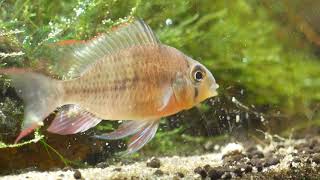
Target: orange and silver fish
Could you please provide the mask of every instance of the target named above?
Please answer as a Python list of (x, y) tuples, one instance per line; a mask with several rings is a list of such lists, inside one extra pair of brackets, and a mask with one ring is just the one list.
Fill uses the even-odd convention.
[(138, 150), (153, 138), (157, 130), (160, 118), (168, 116), (192, 107), (207, 99), (216, 95), (218, 86), (211, 72), (201, 64), (174, 48), (160, 43), (148, 25), (141, 20), (137, 20), (108, 34), (100, 36), (87, 42), (67, 43), (68, 49), (63, 55), (61, 63), (70, 65), (59, 68), (70, 79), (64, 80), (54, 79), (41, 74), (22, 69), (1, 69), (0, 73), (9, 75), (12, 79), (12, 83), (19, 95), (25, 101), (25, 111), (21, 134), (17, 137), (16, 142), (37, 128), (43, 125), (43, 120), (58, 107), (62, 107), (47, 130), (51, 132), (63, 135), (83, 132), (96, 125), (103, 120), (126, 120), (113, 132), (95, 136), (102, 139), (118, 139), (133, 135), (129, 141), (127, 153), (132, 153)]

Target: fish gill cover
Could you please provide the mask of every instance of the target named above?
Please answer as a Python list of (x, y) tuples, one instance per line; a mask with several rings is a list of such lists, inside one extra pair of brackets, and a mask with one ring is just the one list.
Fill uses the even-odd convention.
[[(198, 107), (167, 118), (161, 122), (159, 131), (154, 140), (131, 158), (136, 159), (154, 155), (200, 154), (209, 151), (207, 146), (235, 139), (248, 141), (248, 136), (263, 141), (262, 134), (256, 129), (288, 136), (294, 132), (320, 124), (318, 111), (320, 95), (319, 57), (317, 39), (317, 25), (314, 21), (317, 14), (307, 9), (313, 7), (312, 2), (301, 4), (297, 1), (259, 1), (255, 0), (223, 1), (179, 1), (119, 1), (115, 0), (75, 1), (0, 1), (0, 68), (15, 67), (46, 68), (51, 67), (43, 63), (43, 58), (46, 54), (46, 45), (63, 40), (88, 40), (136, 17), (143, 18), (151, 27), (162, 42), (176, 48), (198, 60), (211, 70), (219, 83), (219, 96), (204, 103)], [(41, 139), (37, 144), (22, 143), (23, 147), (12, 147), (13, 141), (20, 129), (20, 125), (23, 118), (23, 104), (10, 85), (10, 80), (1, 75), (0, 114), (0, 166), (3, 174), (11, 170), (36, 166), (40, 169), (47, 169), (51, 167), (64, 166), (63, 161), (73, 165), (96, 164), (113, 158), (115, 153), (125, 149), (123, 141), (102, 141), (90, 138), (96, 133), (110, 131), (119, 126), (117, 122), (104, 122), (85, 133), (65, 137), (47, 133), (44, 127), (38, 130), (34, 140), (28, 142), (34, 142)], [(55, 115), (51, 115), (44, 124), (48, 125)], [(300, 5), (305, 8), (299, 10)]]

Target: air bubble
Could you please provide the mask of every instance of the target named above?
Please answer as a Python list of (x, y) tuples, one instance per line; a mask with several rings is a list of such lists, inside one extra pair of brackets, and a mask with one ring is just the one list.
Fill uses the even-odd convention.
[(173, 23), (172, 19), (168, 18), (169, 19), (166, 19), (165, 23), (167, 26), (171, 26)]

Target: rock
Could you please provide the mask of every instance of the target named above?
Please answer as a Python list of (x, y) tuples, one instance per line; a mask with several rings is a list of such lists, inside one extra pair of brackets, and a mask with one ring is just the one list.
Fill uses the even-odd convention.
[(183, 173), (179, 172), (177, 172), (176, 175), (177, 176), (181, 178), (184, 178), (185, 176)]
[(154, 172), (154, 175), (159, 176), (163, 176), (164, 172), (162, 170), (158, 169)]
[(261, 165), (257, 165), (256, 167), (258, 172), (262, 172), (263, 168), (263, 166)]
[(260, 151), (256, 150), (254, 151), (253, 151), (249, 153), (248, 152), (248, 156), (250, 159), (255, 158), (260, 158), (258, 159), (263, 158), (265, 157), (263, 153)]
[(154, 158), (150, 158), (152, 159), (148, 160), (146, 166), (147, 164), (147, 167), (155, 168), (159, 168), (161, 164), (160, 165), (160, 160), (156, 158), (152, 157)]
[(242, 176), (242, 172), (241, 167), (238, 167), (233, 170), (233, 171), (237, 176), (241, 177)]
[(77, 179), (81, 179), (82, 177), (81, 172), (79, 170), (75, 170), (74, 173), (74, 178)]
[(246, 165), (244, 168), (245, 173), (249, 173), (252, 172), (252, 166), (250, 165)]
[(301, 159), (297, 157), (295, 157), (292, 161), (296, 163), (300, 163), (301, 161)]
[(123, 169), (119, 168), (114, 168), (113, 171), (115, 171), (119, 172)]
[(74, 169), (72, 167), (68, 166), (65, 167), (61, 170), (66, 171), (72, 171)]
[(105, 162), (101, 162), (97, 164), (96, 167), (99, 168), (105, 168), (109, 166), (109, 164)]
[(210, 168), (208, 172), (207, 173), (208, 177), (210, 177), (212, 179), (217, 179), (221, 177), (225, 172), (226, 171), (224, 171), (220, 168)]
[(212, 167), (208, 164), (203, 167), (206, 172), (208, 172)]
[(313, 162), (314, 162), (318, 164), (320, 164), (320, 153), (316, 153), (318, 154), (314, 154), (312, 158)]
[(231, 173), (229, 172), (224, 173), (221, 177), (221, 179), (231, 179), (232, 177)]
[(281, 161), (277, 158), (270, 158), (265, 160), (267, 161), (264, 163), (264, 167), (267, 167), (279, 164), (280, 162)]
[(207, 176), (207, 172), (201, 167), (198, 167), (194, 169), (194, 173), (198, 174), (203, 178), (205, 178)]
[(244, 158), (245, 157), (247, 157), (239, 151), (233, 151), (229, 153), (224, 155), (223, 156), (222, 158), (224, 163), (232, 163), (237, 162)]
[(137, 176), (131, 176), (131, 180), (138, 180), (141, 179)]

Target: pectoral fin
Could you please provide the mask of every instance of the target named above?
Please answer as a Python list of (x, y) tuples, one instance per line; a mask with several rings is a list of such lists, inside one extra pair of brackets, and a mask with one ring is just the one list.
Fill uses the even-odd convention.
[(169, 103), (171, 98), (173, 95), (173, 89), (171, 87), (167, 87), (169, 88), (166, 88), (160, 101), (160, 105), (158, 109), (158, 111), (161, 111), (167, 107)]
[(96, 126), (101, 120), (89, 112), (82, 110), (79, 106), (73, 105), (69, 105), (65, 107), (58, 113), (53, 121), (47, 130), (50, 132), (63, 135), (72, 134), (85, 131), (92, 127)]

